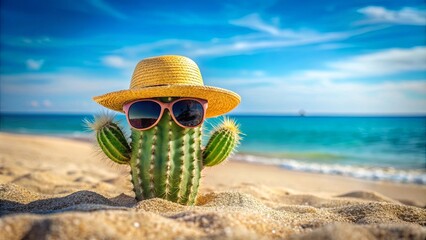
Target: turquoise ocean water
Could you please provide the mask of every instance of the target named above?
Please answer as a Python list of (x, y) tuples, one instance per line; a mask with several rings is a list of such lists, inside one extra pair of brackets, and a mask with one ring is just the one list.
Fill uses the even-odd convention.
[[(245, 134), (239, 149), (240, 154), (234, 156), (235, 159), (260, 163), (278, 165), (284, 168), (302, 171), (344, 175), (365, 179), (380, 180), (426, 184), (426, 117), (318, 117), (312, 116), (306, 117), (284, 116), (232, 116), (241, 126), (241, 130)], [(88, 139), (92, 136), (85, 128), (82, 121), (86, 118), (91, 119), (92, 115), (34, 115), (1, 114), (0, 119), (0, 131), (17, 133), (47, 135), (84, 139)], [(219, 122), (221, 118), (207, 120), (204, 131), (208, 132), (212, 125)], [(115, 117), (128, 129), (127, 122), (122, 114)]]

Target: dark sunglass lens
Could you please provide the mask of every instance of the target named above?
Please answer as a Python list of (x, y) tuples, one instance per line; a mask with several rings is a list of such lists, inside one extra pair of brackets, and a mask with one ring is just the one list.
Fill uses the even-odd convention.
[(203, 120), (204, 110), (202, 104), (197, 101), (191, 100), (184, 100), (174, 103), (172, 110), (176, 120), (177, 121), (182, 125), (188, 127), (193, 127), (199, 125)]
[(141, 102), (136, 102), (131, 105), (128, 111), (128, 119), (131, 126), (135, 128), (141, 129), (151, 127), (158, 119), (160, 115), (161, 111), (161, 107), (158, 103), (147, 101), (143, 101)]

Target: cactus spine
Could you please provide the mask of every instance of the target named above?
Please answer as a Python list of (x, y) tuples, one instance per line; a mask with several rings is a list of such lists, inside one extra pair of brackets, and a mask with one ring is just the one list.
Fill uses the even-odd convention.
[(126, 139), (117, 124), (113, 122), (112, 118), (96, 119), (94, 123), (89, 123), (90, 127), (96, 131), (99, 146), (108, 158), (120, 164), (129, 164), (131, 169), (131, 181), (134, 187), (136, 199), (140, 200), (158, 197), (185, 205), (194, 205), (197, 195), (203, 166), (213, 166), (221, 163), (230, 155), (238, 143), (240, 133), (236, 124), (227, 118), (223, 123), (213, 131), (212, 136), (204, 150), (201, 145), (202, 131), (201, 127), (187, 129), (177, 126), (167, 109), (156, 126), (146, 131), (132, 130), (131, 135), (131, 148), (127, 143)]

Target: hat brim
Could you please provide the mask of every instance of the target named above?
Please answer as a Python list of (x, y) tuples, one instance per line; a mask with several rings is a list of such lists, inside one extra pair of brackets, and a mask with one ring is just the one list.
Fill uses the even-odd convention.
[(224, 114), (232, 110), (240, 103), (241, 99), (239, 95), (231, 91), (217, 87), (205, 86), (183, 85), (168, 85), (164, 86), (156, 86), (137, 89), (133, 89), (117, 91), (94, 97), (94, 101), (109, 109), (120, 112), (123, 112), (123, 105), (128, 102), (144, 98), (167, 97), (190, 97), (204, 99), (208, 101), (208, 107), (206, 113), (206, 117), (210, 118)]

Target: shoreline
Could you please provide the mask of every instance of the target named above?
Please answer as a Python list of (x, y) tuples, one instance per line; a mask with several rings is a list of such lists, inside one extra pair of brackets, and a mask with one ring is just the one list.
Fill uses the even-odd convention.
[[(422, 207), (426, 207), (426, 186), (424, 185), (405, 183), (398, 183), (386, 181), (374, 181), (354, 178), (345, 176), (305, 172), (284, 169), (278, 166), (235, 160), (230, 160), (224, 164), (211, 168), (205, 169), (205, 178), (203, 182), (214, 186), (237, 185), (242, 182), (249, 184), (259, 184), (270, 187), (284, 187), (300, 193), (314, 193), (319, 195), (328, 197), (337, 196), (347, 193), (366, 192), (377, 193), (405, 204)], [(216, 177), (215, 171), (220, 172), (220, 177)], [(238, 168), (239, 171), (233, 170)], [(252, 174), (246, 174), (247, 172)]]
[(350, 178), (373, 181), (381, 181), (408, 184), (426, 185), (426, 169), (401, 169), (390, 167), (361, 166), (359, 165), (346, 165), (334, 163), (335, 164), (311, 163), (304, 161), (300, 161), (292, 159), (278, 158), (242, 153), (233, 157), (236, 159), (249, 163), (258, 163), (266, 165), (275, 166), (288, 170), (301, 172), (350, 177)]
[[(247, 155), (241, 154), (232, 157), (221, 165), (210, 168), (203, 169), (203, 182), (207, 183), (206, 187), (227, 185), (250, 184), (254, 183), (274, 187), (284, 187), (295, 191), (304, 192), (313, 192), (329, 196), (335, 196), (344, 192), (370, 191), (379, 193), (396, 200), (407, 204), (422, 207), (426, 206), (426, 185), (422, 184), (360, 179), (348, 176), (332, 174), (301, 171), (291, 169), (287, 169), (280, 166), (261, 162), (256, 162), (244, 160)], [(89, 139), (77, 139), (60, 136), (35, 135), (8, 133), (0, 132), (0, 138), (20, 138), (34, 140), (46, 140), (50, 142), (57, 142), (60, 146), (63, 141), (82, 145), (89, 149), (88, 156), (93, 156), (94, 151), (94, 147)], [(107, 161), (106, 165), (111, 165)], [(96, 159), (95, 162), (100, 162)]]
[[(390, 167), (380, 167), (356, 165), (346, 165), (335, 163), (317, 163), (286, 158), (274, 157), (267, 154), (255, 153), (239, 152), (232, 157), (233, 160), (250, 164), (258, 164), (268, 166), (274, 166), (284, 170), (293, 171), (304, 173), (312, 173), (324, 175), (341, 176), (362, 180), (366, 180), (376, 182), (385, 182), (405, 184), (414, 184), (422, 186), (426, 186), (426, 169), (405, 169)], [(88, 132), (83, 134), (79, 132), (75, 134), (46, 134), (36, 133), (14, 132), (5, 132), (0, 131), (0, 134), (9, 134), (13, 135), (51, 137), (61, 139), (75, 140), (80, 142), (93, 143), (92, 133)]]

